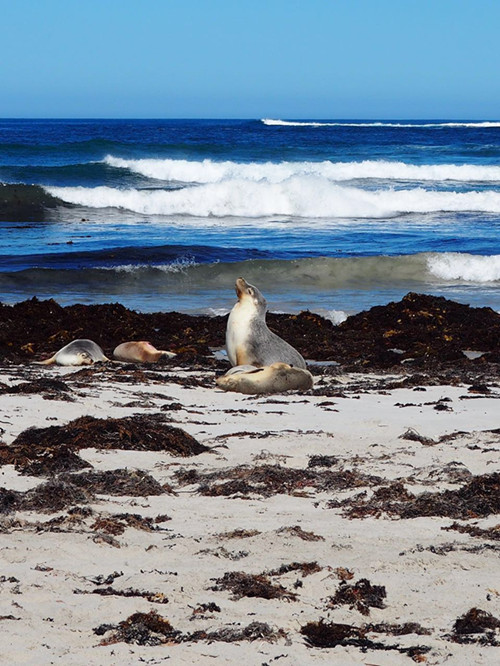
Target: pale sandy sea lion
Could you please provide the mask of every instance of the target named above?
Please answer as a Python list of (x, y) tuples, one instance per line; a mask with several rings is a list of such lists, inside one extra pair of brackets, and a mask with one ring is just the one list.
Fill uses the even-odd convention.
[(108, 361), (109, 359), (105, 356), (101, 347), (91, 340), (87, 339), (78, 339), (71, 342), (62, 348), (50, 358), (40, 362), (34, 362), (40, 365), (50, 365), (55, 364), (65, 366), (73, 366), (90, 365), (99, 361)]
[(235, 366), (225, 375), (217, 378), (216, 383), (220, 388), (226, 391), (232, 391), (247, 394), (262, 394), (279, 393), (290, 390), (309, 390), (313, 385), (313, 378), (310, 372), (301, 368), (297, 368), (285, 363), (277, 362), (266, 367), (247, 369), (252, 366)]
[(282, 362), (296, 367), (306, 369), (306, 364), (300, 353), (284, 340), (269, 330), (265, 320), (266, 315), (267, 303), (260, 291), (254, 286), (247, 283), (241, 276), (236, 281), (236, 292), (238, 299), (229, 316), (226, 331), (226, 347), (229, 360), (233, 366), (249, 364), (258, 367), (267, 366), (277, 362)]
[(122, 343), (115, 348), (113, 352), (114, 358), (120, 361), (129, 362), (142, 362), (151, 363), (156, 362), (162, 357), (166, 357), (171, 358), (177, 355), (172, 352), (157, 349), (150, 343), (146, 341), (130, 341)]

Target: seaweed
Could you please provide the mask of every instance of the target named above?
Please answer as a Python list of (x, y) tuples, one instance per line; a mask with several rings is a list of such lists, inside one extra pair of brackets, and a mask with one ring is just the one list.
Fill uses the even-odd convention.
[(30, 428), (20, 433), (10, 446), (0, 443), (0, 464), (14, 464), (17, 470), (24, 474), (39, 476), (55, 475), (61, 472), (78, 470), (90, 466), (77, 455), (78, 450), (91, 447), (102, 450), (116, 449), (167, 452), (173, 455), (185, 457), (200, 454), (210, 449), (181, 429), (165, 424), (162, 414), (149, 414), (120, 418), (100, 419), (85, 415), (62, 426), (51, 426), (44, 428)]
[(138, 496), (149, 496), (160, 495), (165, 492), (162, 486), (152, 477), (148, 474), (140, 470), (118, 469), (113, 470), (84, 472), (77, 474), (64, 474), (59, 476), (58, 480), (63, 483), (73, 484), (76, 487), (84, 489), (86, 493), (94, 494)]
[(51, 399), (56, 399), (68, 401), (74, 401), (74, 398), (68, 395), (72, 391), (68, 385), (63, 381), (56, 379), (42, 377), (32, 381), (26, 382), (22, 382), (16, 385), (8, 387), (4, 385), (0, 387), (0, 395), (5, 394), (21, 394), (25, 395), (42, 393), (44, 398)]
[(436, 493), (425, 492), (417, 496), (408, 493), (401, 482), (392, 483), (388, 486), (377, 489), (369, 499), (359, 498), (346, 502), (346, 515), (352, 518), (363, 518), (367, 516), (373, 516), (378, 517), (384, 513), (398, 516), (402, 518), (412, 518), (426, 516), (438, 516), (459, 519), (467, 519), (483, 517), (500, 512), (500, 472), (473, 477), (458, 489), (454, 490), (446, 490)]
[(94, 633), (98, 635), (103, 635), (110, 630), (114, 632), (107, 638), (102, 641), (100, 645), (109, 645), (120, 642), (131, 643), (144, 646), (154, 646), (171, 643), (180, 642), (180, 632), (174, 629), (168, 620), (159, 615), (153, 610), (148, 613), (143, 613), (139, 612), (135, 613), (117, 625), (104, 624), (94, 628)]
[(348, 605), (351, 609), (355, 609), (364, 615), (369, 615), (371, 607), (382, 609), (386, 607), (383, 600), (386, 598), (386, 590), (384, 586), (372, 585), (368, 580), (363, 578), (352, 584), (342, 581), (335, 595), (328, 598), (327, 603), (328, 608), (333, 608), (339, 605)]
[(183, 637), (183, 642), (205, 640), (210, 642), (214, 641), (225, 642), (253, 641), (257, 640), (262, 641), (273, 642), (286, 637), (286, 632), (282, 629), (275, 630), (266, 623), (255, 621), (243, 628), (235, 627), (226, 627), (210, 632), (200, 631), (187, 635)]
[(108, 585), (107, 587), (100, 587), (89, 591), (76, 589), (73, 594), (95, 594), (103, 596), (137, 597), (141, 597), (152, 603), (165, 604), (169, 601), (165, 594), (158, 592), (151, 592), (143, 591), (132, 588), (128, 588), (121, 590), (119, 590)]
[(473, 643), (477, 643), (483, 645), (500, 646), (499, 638), (500, 620), (488, 612), (478, 608), (474, 607), (454, 622), (452, 633), (446, 636), (451, 641), (464, 644)]
[[(490, 308), (475, 308), (439, 297), (410, 292), (399, 301), (378, 306), (349, 317), (337, 326), (320, 315), (307, 311), (296, 314), (267, 314), (267, 323), (271, 330), (291, 343), (306, 358), (339, 363), (340, 369), (357, 371), (376, 370), (407, 371), (409, 367), (422, 374), (426, 371), (450, 373), (494, 374), (499, 361), (500, 315)], [(34, 298), (14, 305), (0, 304), (0, 357), (9, 362), (20, 363), (37, 359), (52, 353), (75, 338), (91, 338), (100, 344), (108, 355), (114, 347), (125, 339), (148, 339), (159, 348), (170, 349), (178, 354), (173, 364), (192, 368), (218, 370), (228, 366), (212, 357), (212, 349), (223, 348), (227, 316), (195, 316), (176, 313), (141, 313), (129, 310), (119, 304), (61, 306), (52, 299), (43, 301)], [(468, 358), (462, 350), (482, 350), (483, 355), (475, 359)], [(470, 385), (487, 385), (487, 378), (471, 377)], [(157, 364), (159, 370), (173, 365), (169, 360)], [(403, 353), (395, 353), (396, 347)]]
[(493, 540), (500, 541), (500, 524), (498, 524), (489, 528), (480, 528), (475, 525), (462, 525), (454, 522), (452, 525), (440, 528), (448, 531), (453, 530), (468, 534), (473, 537), (483, 538), (489, 540)]
[(283, 564), (278, 568), (267, 572), (267, 576), (281, 576), (290, 572), (295, 571), (300, 571), (304, 577), (317, 573), (323, 569), (318, 564), (315, 560), (314, 562), (295, 562), (288, 564)]
[(378, 650), (395, 651), (407, 655), (416, 661), (421, 661), (424, 654), (430, 651), (430, 648), (426, 646), (420, 646), (402, 647), (398, 645), (391, 645), (372, 641), (366, 637), (364, 628), (361, 628), (346, 624), (330, 622), (321, 619), (317, 622), (309, 622), (301, 627), (300, 632), (305, 638), (307, 646), (326, 649), (338, 646), (351, 646), (360, 648), (364, 652), (371, 650)]
[(215, 580), (215, 585), (209, 588), (214, 591), (230, 590), (233, 594), (233, 598), (237, 600), (243, 597), (257, 597), (267, 599), (284, 599), (290, 601), (295, 601), (298, 596), (294, 593), (290, 592), (280, 585), (276, 585), (271, 582), (266, 574), (248, 574), (244, 572), (226, 572), (223, 577)]
[[(165, 644), (177, 644), (183, 642), (213, 641), (228, 642), (263, 640), (270, 642), (274, 642), (280, 638), (284, 638), (287, 634), (281, 629), (275, 630), (266, 623), (254, 621), (245, 627), (223, 627), (217, 630), (209, 632), (203, 630), (183, 635), (180, 631), (174, 629), (168, 620), (159, 615), (154, 610), (148, 613), (135, 613), (117, 625), (109, 624), (103, 624), (93, 629), (94, 633), (101, 636), (109, 632), (113, 632), (109, 637), (102, 640), (101, 645), (105, 646), (121, 642), (131, 643), (146, 646), (155, 646)], [(207, 609), (214, 610), (221, 610), (214, 604), (209, 604)]]
[(280, 528), (277, 532), (279, 534), (287, 534), (301, 539), (305, 541), (324, 541), (325, 539), (320, 535), (318, 535), (313, 532), (303, 530), (300, 526), (296, 525), (296, 526)]
[(175, 474), (177, 481), (182, 485), (198, 483), (198, 493), (208, 496), (228, 496), (238, 494), (244, 496), (255, 494), (267, 497), (280, 493), (287, 494), (303, 493), (306, 489), (321, 491), (343, 490), (380, 483), (380, 478), (348, 470), (333, 471), (329, 469), (322, 470), (289, 468), (278, 465), (271, 465), (249, 466), (241, 465), (233, 468), (203, 474), (193, 470), (178, 470)]

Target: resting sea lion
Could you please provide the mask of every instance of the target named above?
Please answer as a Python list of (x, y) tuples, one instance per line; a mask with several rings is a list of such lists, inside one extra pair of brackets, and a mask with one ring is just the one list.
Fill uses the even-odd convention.
[(130, 341), (122, 343), (115, 348), (113, 352), (114, 358), (120, 361), (129, 362), (145, 362), (149, 363), (156, 362), (162, 357), (165, 356), (169, 358), (176, 356), (176, 354), (172, 352), (161, 350), (157, 350), (153, 345), (146, 341)]
[(259, 290), (254, 286), (247, 283), (244, 278), (240, 277), (236, 280), (236, 292), (238, 299), (229, 316), (226, 332), (226, 345), (229, 361), (233, 366), (250, 364), (259, 367), (265, 366), (277, 362), (281, 362), (305, 369), (307, 365), (300, 353), (284, 340), (269, 330), (265, 321), (267, 302)]
[(294, 367), (285, 363), (277, 362), (265, 367), (248, 369), (252, 366), (235, 366), (225, 375), (217, 378), (216, 383), (223, 390), (250, 394), (279, 393), (289, 390), (309, 390), (313, 385), (313, 378), (310, 372), (304, 369)]
[(40, 362), (34, 362), (40, 365), (48, 365), (55, 364), (65, 366), (72, 366), (89, 365), (99, 361), (108, 361), (109, 359), (105, 356), (101, 347), (91, 340), (87, 339), (77, 339), (66, 345), (50, 358)]

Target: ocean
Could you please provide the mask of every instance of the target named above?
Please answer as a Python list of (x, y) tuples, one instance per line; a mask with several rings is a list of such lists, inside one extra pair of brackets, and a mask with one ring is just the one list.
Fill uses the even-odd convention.
[(246, 120), (0, 120), (0, 302), (13, 303), (30, 298), (53, 298), (63, 305), (119, 302), (134, 310), (222, 314), (235, 303), (234, 281), (240, 275), (259, 288), (267, 298), (270, 311), (281, 312), (315, 311), (337, 322), (352, 313), (399, 299), (409, 291), (439, 295), (464, 303), (500, 309), (500, 122), (400, 121), (289, 121), (277, 119)]

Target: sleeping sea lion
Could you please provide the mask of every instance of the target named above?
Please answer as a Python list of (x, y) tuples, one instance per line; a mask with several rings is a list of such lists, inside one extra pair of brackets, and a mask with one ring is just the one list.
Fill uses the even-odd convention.
[(166, 357), (171, 358), (176, 356), (176, 354), (172, 352), (162, 350), (158, 350), (150, 343), (146, 341), (130, 341), (122, 343), (115, 348), (113, 352), (114, 358), (120, 361), (127, 362), (142, 362), (151, 363), (156, 362), (162, 357)]
[(313, 378), (310, 372), (304, 369), (293, 367), (287, 363), (277, 362), (267, 366), (259, 368), (248, 366), (236, 366), (216, 380), (216, 384), (225, 391), (232, 391), (247, 394), (260, 394), (279, 393), (290, 390), (309, 390), (313, 385)]
[(40, 362), (34, 362), (39, 365), (50, 365), (55, 364), (65, 366), (73, 366), (90, 365), (99, 361), (108, 361), (109, 359), (105, 356), (101, 347), (91, 340), (87, 339), (78, 339), (71, 342), (62, 348), (50, 358)]
[(236, 292), (238, 300), (231, 311), (228, 319), (226, 333), (226, 347), (229, 360), (233, 366), (249, 364), (258, 367), (270, 365), (276, 362), (286, 363), (295, 367), (305, 369), (307, 365), (300, 353), (284, 340), (269, 330), (265, 320), (266, 315), (267, 303), (260, 291), (254, 286), (247, 283), (244, 278), (240, 277), (236, 281)]

